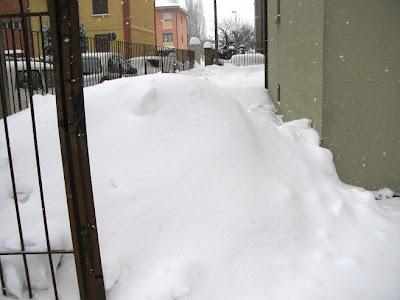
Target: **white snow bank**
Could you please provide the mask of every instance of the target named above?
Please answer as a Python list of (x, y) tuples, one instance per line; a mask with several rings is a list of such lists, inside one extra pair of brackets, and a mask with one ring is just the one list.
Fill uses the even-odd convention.
[(392, 190), (388, 188), (383, 188), (381, 189), (373, 192), (375, 197), (375, 199), (379, 200), (386, 199), (390, 199), (394, 197), (395, 196), (395, 192)]
[[(375, 201), (373, 194), (362, 189), (342, 184), (337, 178), (330, 151), (318, 147), (317, 136), (306, 119), (284, 124), (276, 117), (263, 89), (263, 69), (258, 67), (240, 68), (228, 66), (197, 69), (184, 75), (160, 74), (110, 81), (85, 90), (89, 147), (101, 251), (108, 299), (155, 299), (159, 300), (186, 299), (204, 300), (287, 299), (396, 299), (400, 293), (398, 282), (400, 267), (398, 248), (400, 244), (400, 210), (394, 210)], [(35, 97), (45, 192), (53, 247), (69, 247), (70, 243), (54, 101), (53, 97)], [(37, 249), (44, 246), (41, 230), (39, 201), (36, 181), (28, 112), (24, 111), (9, 118), (18, 191), (21, 196), (21, 210), (27, 237)], [(0, 138), (0, 223), (0, 249), (15, 244), (16, 229), (12, 224), (14, 218), (4, 137)], [(73, 260), (62, 256), (57, 273), (61, 298), (74, 299), (78, 293), (72, 284)], [(13, 286), (15, 295), (22, 295), (24, 280), (17, 262), (7, 261), (4, 265), (8, 285)], [(48, 283), (42, 281), (35, 289), (37, 299), (52, 299), (51, 290), (41, 291)], [(45, 259), (37, 264), (45, 268)]]
[(189, 44), (190, 45), (201, 45), (201, 42), (199, 38), (197, 37), (191, 37)]

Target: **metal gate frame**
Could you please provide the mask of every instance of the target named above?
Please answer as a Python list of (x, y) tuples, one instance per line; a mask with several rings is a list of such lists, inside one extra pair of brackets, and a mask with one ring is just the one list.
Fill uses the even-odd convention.
[[(81, 299), (96, 300), (106, 299), (99, 246), (92, 187), (86, 130), (82, 75), (79, 29), (79, 14), (77, 0), (48, 0), (48, 12), (34, 13), (25, 10), (25, 0), (18, 0), (20, 8), (20, 13), (6, 15), (7, 18), (20, 18), (22, 26), (22, 35), (26, 65), (29, 108), (31, 116), (38, 182), (47, 249), (43, 251), (29, 251), (25, 245), (21, 222), (11, 148), (8, 125), (7, 96), (5, 89), (0, 84), (0, 96), (6, 142), (12, 189), (18, 228), (20, 247), (20, 251), (0, 252), (0, 256), (18, 256), (22, 258), (29, 298), (33, 297), (27, 258), (33, 255), (44, 255), (48, 256), (55, 299), (59, 299), (55, 274), (55, 268), (52, 255), (73, 254), (74, 256), (80, 295)], [(37, 17), (41, 18), (49, 16), (52, 29), (53, 52), (56, 89), (56, 97), (57, 113), (65, 186), (73, 247), (73, 251), (62, 249), (52, 249), (50, 243), (42, 178), (33, 100), (32, 73), (30, 61), (34, 54), (34, 50), (31, 44), (30, 25), (30, 17)], [(7, 290), (0, 260), (0, 282), (3, 294), (7, 295)], [(4, 72), (0, 71), (0, 79), (4, 82)]]
[(66, 191), (77, 275), (81, 299), (98, 300), (106, 299), (105, 293), (94, 204), (90, 168), (86, 130), (82, 74), (82, 69), (79, 28), (79, 15), (78, 4), (76, 0), (48, 0), (48, 6), (52, 35), (54, 54), (57, 112)]

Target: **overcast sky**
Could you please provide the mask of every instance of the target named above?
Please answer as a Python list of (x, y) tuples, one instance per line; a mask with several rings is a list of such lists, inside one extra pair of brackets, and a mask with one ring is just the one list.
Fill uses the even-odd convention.
[[(237, 18), (240, 20), (245, 20), (254, 25), (254, 0), (217, 0), (218, 19), (220, 20), (223, 18), (235, 18), (235, 14), (232, 13), (232, 11), (237, 11)], [(204, 7), (207, 21), (208, 29), (209, 34), (213, 33), (214, 27), (214, 11), (213, 0), (202, 0)]]
[[(217, 0), (218, 12), (218, 19), (220, 20), (224, 18), (235, 18), (235, 14), (232, 13), (232, 11), (237, 11), (237, 19), (245, 20), (254, 25), (254, 0)], [(204, 6), (207, 23), (208, 34), (213, 36), (214, 28), (214, 5), (213, 7), (214, 0), (202, 0)], [(181, 4), (185, 4), (185, 0), (180, 0)]]

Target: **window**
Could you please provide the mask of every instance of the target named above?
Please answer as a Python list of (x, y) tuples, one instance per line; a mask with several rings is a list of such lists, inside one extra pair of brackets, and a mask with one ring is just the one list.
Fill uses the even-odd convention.
[(95, 42), (95, 46), (96, 52), (109, 52), (110, 50), (110, 41), (107, 34), (97, 34), (94, 36)]
[(171, 21), (172, 19), (172, 13), (170, 12), (163, 12), (163, 20), (166, 21)]
[(173, 34), (171, 33), (167, 33), (163, 34), (163, 42), (173, 42)]
[(21, 21), (20, 20), (18, 21), (14, 21), (0, 22), (0, 29), (21, 29), (22, 27)]
[(147, 62), (148, 63), (153, 67), (155, 68), (159, 68), (159, 59), (148, 59)]
[(13, 24), (13, 29), (21, 29), (22, 28), (22, 24), (21, 21), (14, 21)]
[(101, 15), (108, 14), (108, 0), (92, 0), (93, 8), (93, 15)]

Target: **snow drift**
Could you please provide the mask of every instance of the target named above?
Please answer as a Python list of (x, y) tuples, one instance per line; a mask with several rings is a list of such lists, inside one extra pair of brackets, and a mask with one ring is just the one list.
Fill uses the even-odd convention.
[[(399, 294), (400, 261), (398, 251), (400, 244), (400, 212), (396, 208), (379, 205), (370, 192), (343, 184), (337, 177), (330, 152), (318, 146), (318, 135), (310, 127), (309, 121), (301, 120), (284, 124), (275, 115), (271, 104), (266, 102), (261, 68), (245, 68), (238, 71), (231, 65), (220, 69), (208, 68), (181, 75), (161, 74), (111, 81), (85, 90), (89, 148), (101, 251), (108, 299), (144, 299), (161, 300), (184, 299), (241, 299), (397, 299)], [(67, 248), (71, 246), (59, 147), (54, 97), (39, 97), (35, 100), (44, 185), (53, 248)], [(18, 192), (28, 249), (44, 249), (36, 173), (28, 111), (24, 111), (9, 119)], [(0, 138), (0, 218), (1, 222), (0, 249), (18, 249), (4, 136)], [(63, 299), (76, 299), (78, 294), (72, 279), (74, 275), (73, 261), (69, 256), (57, 257), (57, 278)], [(2, 258), (7, 285), (15, 296), (23, 297), (25, 284), (20, 262), (9, 258)], [(52, 299), (47, 267), (45, 258), (30, 258), (30, 263), (42, 268), (41, 276), (33, 275), (38, 299)], [(228, 69), (231, 80), (218, 87), (218, 76)]]

